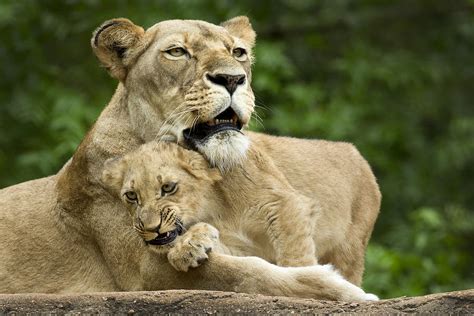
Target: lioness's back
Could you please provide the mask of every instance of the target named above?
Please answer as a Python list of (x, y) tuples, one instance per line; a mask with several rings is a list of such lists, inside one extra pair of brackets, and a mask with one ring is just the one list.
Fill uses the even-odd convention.
[(309, 195), (315, 192), (312, 188), (316, 182), (324, 182), (324, 186), (333, 185), (346, 185), (342, 182), (348, 181), (348, 185), (353, 185), (352, 181), (365, 181), (372, 191), (378, 191), (378, 187), (369, 165), (356, 148), (352, 144), (344, 142), (337, 142), (313, 139), (299, 139), (291, 137), (273, 136), (257, 133), (250, 132), (249, 135), (254, 143), (271, 157), (278, 168), (285, 174), (292, 185), (302, 192)]
[[(0, 191), (0, 293), (41, 292), (45, 293), (52, 292), (81, 292), (100, 289), (90, 285), (101, 279), (104, 269), (98, 264), (93, 263), (96, 259), (91, 245), (78, 238), (78, 233), (71, 227), (66, 226), (64, 215), (57, 206), (56, 191), (56, 183), (57, 175), (30, 181), (5, 188)], [(90, 269), (89, 264), (94, 264), (94, 269)]]
[(56, 175), (43, 178), (37, 179), (10, 186), (0, 190), (0, 218), (5, 219), (9, 217), (14, 217), (18, 218), (19, 215), (25, 212), (29, 213), (31, 215), (30, 211), (35, 210), (35, 206), (41, 205), (42, 207), (46, 203), (51, 204), (51, 195), (50, 194), (54, 192), (54, 188), (56, 181)]
[[(46, 215), (47, 211), (52, 207), (54, 199), (50, 199), (54, 192), (55, 176), (44, 178), (26, 182), (5, 188), (0, 191), (0, 230), (1, 234), (0, 245), (0, 278), (2, 281), (0, 287), (0, 292), (9, 292), (26, 291), (30, 281), (27, 279), (33, 279), (29, 273), (34, 261), (43, 257), (37, 252), (44, 247), (46, 235), (40, 232), (55, 229)], [(15, 284), (21, 284), (21, 289), (17, 288)], [(22, 275), (29, 276), (23, 279)], [(40, 267), (42, 262), (37, 262)]]

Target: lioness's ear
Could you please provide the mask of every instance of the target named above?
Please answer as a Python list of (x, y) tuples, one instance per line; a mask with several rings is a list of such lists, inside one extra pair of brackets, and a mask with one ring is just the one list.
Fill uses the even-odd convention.
[(221, 24), (230, 34), (243, 40), (247, 44), (249, 49), (252, 49), (255, 44), (256, 34), (252, 27), (248, 17), (244, 16), (238, 16), (226, 21), (221, 23)]
[(145, 48), (145, 44), (141, 43), (145, 33), (142, 27), (136, 25), (128, 19), (122, 18), (117, 18), (105, 22), (94, 31), (91, 41), (91, 45), (94, 52), (100, 61), (108, 70), (112, 77), (116, 78), (121, 81), (125, 80), (127, 73), (127, 66), (138, 56), (140, 51)]
[(103, 170), (101, 178), (101, 182), (106, 186), (113, 189), (120, 191), (123, 183), (123, 178), (125, 170), (126, 164), (123, 158), (119, 157), (120, 158), (111, 158), (105, 161)]

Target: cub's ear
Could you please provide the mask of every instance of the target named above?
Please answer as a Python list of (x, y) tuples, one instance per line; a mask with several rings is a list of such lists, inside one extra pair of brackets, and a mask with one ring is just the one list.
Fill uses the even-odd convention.
[(247, 44), (249, 49), (253, 48), (255, 44), (256, 34), (252, 27), (248, 17), (244, 16), (238, 16), (226, 21), (221, 23), (221, 26), (225, 28), (230, 34), (243, 40)]
[(122, 157), (117, 158), (111, 158), (105, 161), (103, 171), (101, 177), (101, 182), (107, 187), (119, 191), (121, 190), (123, 183), (123, 179), (126, 167), (126, 163)]
[(209, 168), (208, 171), (208, 178), (212, 180), (213, 182), (217, 182), (222, 180), (223, 179), (222, 175), (218, 169), (216, 168)]
[(210, 168), (208, 162), (198, 153), (194, 152), (190, 150), (180, 149), (178, 152), (178, 157), (180, 166), (187, 172), (194, 177), (199, 180), (206, 180), (212, 182), (216, 182), (222, 180), (222, 177), (218, 169), (214, 168)]
[(91, 45), (94, 52), (100, 61), (107, 69), (112, 77), (122, 81), (126, 78), (127, 72), (127, 68), (136, 57), (144, 50), (145, 46), (143, 39), (145, 33), (142, 27), (136, 25), (128, 19), (122, 18), (117, 18), (105, 22), (94, 31), (91, 41)]

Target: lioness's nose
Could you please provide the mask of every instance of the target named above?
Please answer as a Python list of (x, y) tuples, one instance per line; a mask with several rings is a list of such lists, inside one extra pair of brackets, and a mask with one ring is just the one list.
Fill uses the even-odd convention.
[(211, 75), (207, 74), (207, 79), (216, 84), (224, 86), (230, 94), (231, 96), (236, 89), (237, 89), (238, 85), (241, 85), (245, 83), (245, 75), (237, 75), (219, 74)]

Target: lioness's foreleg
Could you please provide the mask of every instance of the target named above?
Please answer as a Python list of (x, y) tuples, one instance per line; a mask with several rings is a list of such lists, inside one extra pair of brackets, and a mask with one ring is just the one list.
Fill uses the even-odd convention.
[(185, 273), (178, 271), (168, 264), (158, 264), (154, 262), (147, 262), (143, 257), (141, 263), (147, 268), (142, 270), (142, 277), (146, 282), (146, 290), (191, 289), (228, 291), (276, 296), (283, 296), (346, 301), (359, 301), (378, 300), (375, 295), (366, 293), (358, 287), (347, 281), (342, 277), (329, 265), (319, 265), (307, 267), (280, 267), (269, 263), (259, 257), (238, 257), (226, 255), (215, 252), (211, 252), (208, 260), (204, 264)]
[[(101, 204), (103, 209), (110, 209), (109, 215), (99, 211), (87, 213), (87, 219), (90, 223), (94, 223), (94, 235), (101, 252), (105, 265), (109, 270), (117, 289), (126, 291), (145, 290), (193, 289), (227, 291), (283, 296), (301, 297), (333, 300), (360, 301), (377, 299), (372, 295), (366, 293), (361, 289), (347, 281), (329, 267), (319, 265), (307, 267), (288, 268), (276, 266), (256, 257), (235, 257), (214, 252), (208, 253), (209, 259), (204, 264), (187, 272), (177, 271), (169, 262), (165, 254), (154, 251), (131, 229), (129, 216), (121, 203), (99, 198), (94, 201), (97, 205)], [(117, 244), (117, 240), (123, 241)]]

